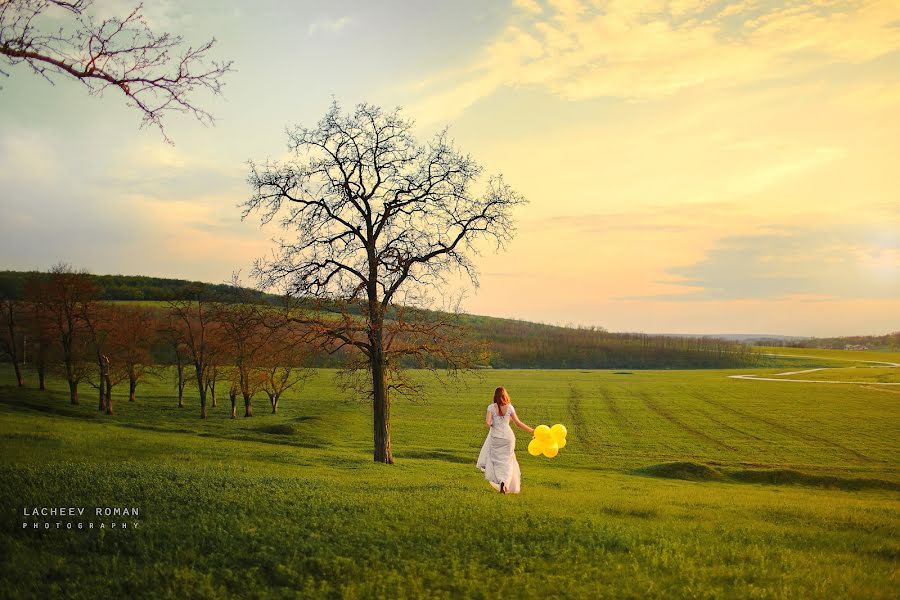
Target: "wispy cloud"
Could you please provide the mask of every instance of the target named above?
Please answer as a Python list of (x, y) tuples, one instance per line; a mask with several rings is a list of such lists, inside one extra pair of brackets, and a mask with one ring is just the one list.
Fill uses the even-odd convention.
[(805, 300), (857, 299), (862, 300), (890, 300), (900, 297), (900, 225), (900, 219), (895, 218), (879, 225), (837, 225), (826, 227), (808, 227), (773, 228), (770, 232), (754, 235), (729, 236), (719, 241), (700, 261), (690, 265), (668, 268), (667, 272), (672, 278), (662, 283), (684, 287), (685, 293), (644, 296), (639, 299), (681, 301), (762, 299)]
[(419, 82), (425, 93), (418, 113), (448, 119), (504, 86), (537, 86), (569, 100), (603, 97), (638, 99), (664, 96), (698, 85), (732, 86), (787, 78), (834, 63), (857, 64), (900, 49), (900, 28), (890, 24), (898, 18), (897, 2), (877, 0), (862, 2), (796, 2), (783, 7), (755, 2), (728, 4), (698, 0), (660, 1), (613, 0), (606, 2), (555, 0), (539, 13), (535, 2), (515, 2), (516, 14), (494, 40), (469, 64)]
[(353, 23), (353, 19), (348, 16), (335, 17), (337, 18), (327, 17), (316, 20), (309, 25), (307, 29), (308, 35), (313, 36), (319, 34), (334, 34), (341, 31)]

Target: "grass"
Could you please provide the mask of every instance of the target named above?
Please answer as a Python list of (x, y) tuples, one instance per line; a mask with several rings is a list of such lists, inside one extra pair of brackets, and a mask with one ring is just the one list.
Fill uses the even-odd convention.
[[(865, 351), (854, 351), (830, 349), (757, 346), (753, 349), (761, 352), (802, 357), (808, 356), (823, 359), (866, 361), (879, 361), (900, 363), (900, 352), (892, 351), (869, 350)], [(823, 363), (817, 366), (825, 366)]]
[[(253, 418), (228, 419), (230, 408), (221, 403), (201, 422), (195, 396), (179, 411), (168, 380), (139, 388), (137, 403), (117, 396), (112, 417), (98, 414), (91, 388), (82, 389), (82, 405), (70, 406), (59, 380), (45, 393), (12, 387), (11, 368), (0, 369), (0, 438), (3, 518), (0, 587), (8, 597), (288, 598), (314, 596), (341, 598), (494, 597), (893, 598), (897, 589), (900, 518), (900, 412), (895, 396), (860, 385), (799, 384), (728, 379), (727, 375), (749, 371), (632, 371), (627, 376), (611, 371), (490, 371), (449, 386), (428, 379), (428, 401), (395, 401), (392, 426), (396, 466), (372, 464), (370, 406), (341, 396), (329, 371), (320, 370), (304, 389), (283, 399), (277, 416), (259, 401)], [(529, 425), (566, 423), (570, 442), (555, 460), (531, 457), (524, 451), (528, 435), (520, 434), (517, 448), (523, 475), (523, 494), (500, 497), (473, 466), (484, 435), (483, 413), (495, 385), (507, 385), (521, 418)], [(58, 506), (140, 506), (138, 529), (93, 531), (21, 530), (23, 507)], [(785, 371), (783, 366), (753, 371), (764, 376)]]
[(804, 373), (794, 373), (781, 377), (786, 379), (833, 381), (844, 381), (864, 383), (900, 383), (900, 369), (887, 367), (851, 367), (847, 368), (831, 368), (823, 370)]

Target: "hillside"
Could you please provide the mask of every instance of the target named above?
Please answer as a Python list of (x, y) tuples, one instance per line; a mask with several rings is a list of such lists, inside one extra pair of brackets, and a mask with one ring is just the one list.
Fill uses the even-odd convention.
[[(462, 322), (468, 326), (472, 337), (490, 347), (490, 355), (485, 365), (494, 368), (557, 368), (580, 369), (625, 368), (637, 369), (660, 368), (725, 368), (763, 365), (769, 360), (753, 352), (750, 346), (743, 343), (704, 336), (675, 336), (609, 332), (601, 328), (571, 328), (486, 316), (460, 315)], [(97, 299), (107, 301), (122, 301), (148, 303), (159, 308), (162, 301), (190, 299), (200, 286), (213, 296), (224, 297), (232, 288), (225, 284), (213, 284), (175, 279), (125, 275), (89, 275), (98, 290)], [(0, 295), (10, 298), (23, 298), (27, 279), (41, 275), (34, 272), (0, 271)], [(247, 290), (246, 296), (256, 301), (277, 303), (279, 297), (254, 290)], [(317, 366), (338, 366), (341, 357), (322, 355), (314, 359)], [(440, 313), (423, 311), (424, 318), (432, 318)]]

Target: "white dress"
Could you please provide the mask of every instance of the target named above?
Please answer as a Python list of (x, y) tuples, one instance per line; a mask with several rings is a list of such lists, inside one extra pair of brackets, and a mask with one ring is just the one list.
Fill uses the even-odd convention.
[(511, 403), (505, 406), (504, 415), (498, 414), (496, 403), (491, 403), (486, 410), (492, 415), (492, 425), (480, 452), (477, 465), (494, 488), (499, 490), (501, 481), (505, 483), (505, 488), (508, 493), (520, 493), (521, 474), (519, 465), (515, 456), (515, 447), (516, 437), (510, 425), (510, 417), (516, 412)]

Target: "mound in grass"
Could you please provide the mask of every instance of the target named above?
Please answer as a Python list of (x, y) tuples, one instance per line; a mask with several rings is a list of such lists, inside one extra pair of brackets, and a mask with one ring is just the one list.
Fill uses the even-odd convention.
[(297, 433), (296, 427), (292, 424), (288, 423), (278, 424), (261, 427), (258, 431), (265, 433), (279, 435), (293, 435)]
[(720, 472), (706, 465), (692, 462), (673, 462), (654, 465), (636, 470), (635, 473), (653, 477), (694, 481), (705, 481), (720, 480), (722, 476)]
[(835, 488), (845, 490), (880, 489), (900, 490), (900, 484), (885, 480), (870, 478), (855, 478), (809, 474), (789, 469), (777, 469), (773, 470), (742, 470), (728, 473), (728, 477), (738, 482), (774, 485), (800, 485), (805, 486)]

